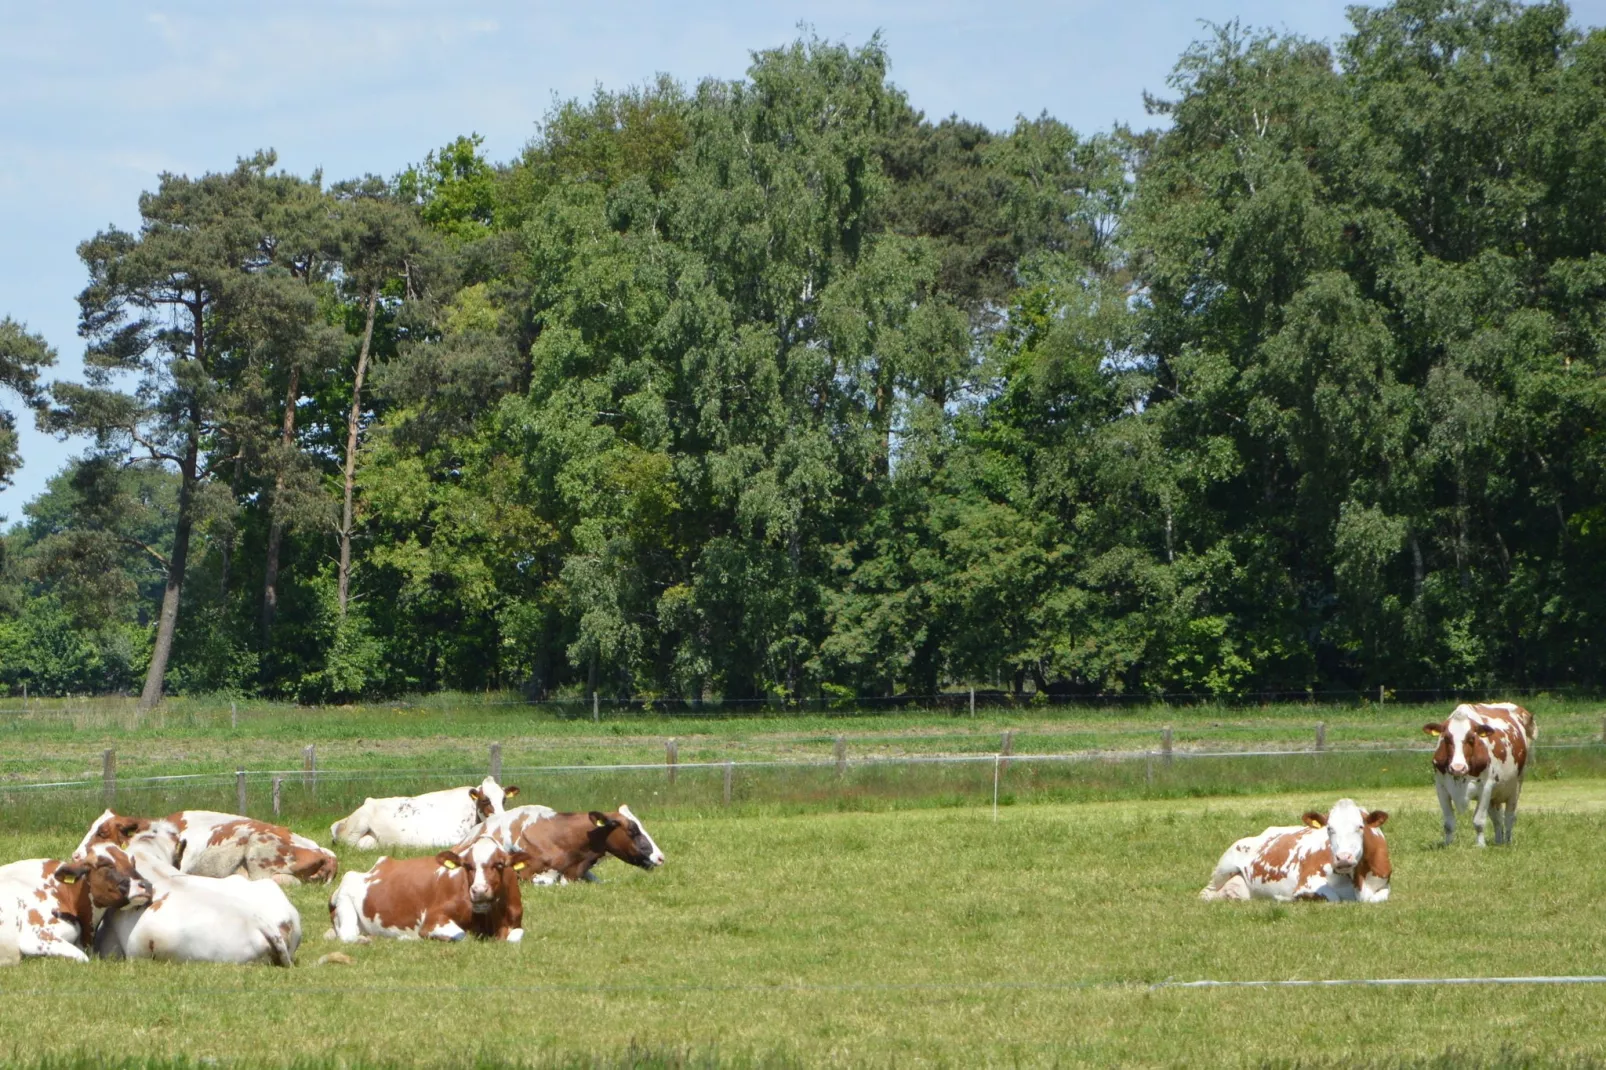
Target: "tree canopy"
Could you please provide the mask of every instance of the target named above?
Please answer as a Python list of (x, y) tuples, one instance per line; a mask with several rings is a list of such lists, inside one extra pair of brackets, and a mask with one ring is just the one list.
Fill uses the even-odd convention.
[[(55, 354), (13, 320), (0, 321), (0, 379), (51, 428), (95, 437), (5, 537), (0, 589), (0, 685), (45, 691), (230, 689), (320, 701), (452, 687), (690, 701), (896, 696), (967, 682), (1061, 695), (1598, 683), (1605, 605), (1606, 384), (1606, 32), (1576, 28), (1563, 4), (1490, 0), (1403, 0), (1351, 11), (1352, 31), (1336, 44), (1218, 25), (1179, 59), (1150, 131), (1076, 132), (1045, 113), (1001, 130), (919, 114), (893, 82), (881, 40), (856, 48), (811, 37), (755, 54), (745, 78), (686, 86), (666, 78), (557, 105), (517, 159), (492, 162), (468, 133), (396, 176), (335, 183), (277, 172), (271, 151), (199, 178), (167, 175), (142, 201), (138, 232), (105, 231), (82, 244), (87, 382), (39, 383)], [(16, 465), (12, 417), (0, 419), (0, 480)]]

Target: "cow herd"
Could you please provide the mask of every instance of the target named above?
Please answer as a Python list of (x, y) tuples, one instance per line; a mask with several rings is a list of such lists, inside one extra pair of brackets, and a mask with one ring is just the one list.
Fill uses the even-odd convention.
[[(1366, 810), (1347, 797), (1338, 801), (1327, 813), (1306, 812), (1299, 826), (1275, 826), (1233, 843), (1221, 857), (1200, 897), (1206, 900), (1251, 899), (1381, 902), (1388, 900), (1392, 868), (1382, 827), (1389, 815), (1381, 810)], [(1431, 759), (1447, 847), (1453, 841), (1457, 812), (1471, 811), (1477, 846), (1485, 846), (1485, 827), (1493, 812), (1496, 844), (1509, 844), (1525, 771), (1537, 733), (1532, 714), (1513, 703), (1460, 704), (1445, 721), (1423, 725), (1423, 731), (1438, 741)]]
[[(332, 851), (283, 827), (232, 814), (190, 810), (155, 819), (122, 816), (109, 810), (97, 818), (68, 860), (28, 859), (0, 866), (0, 965), (26, 957), (53, 957), (79, 961), (98, 957), (292, 965), (302, 938), (301, 917), (283, 889), (303, 882), (334, 882), (339, 862)], [(460, 940), (472, 936), (517, 943), (522, 936), (521, 884), (552, 884), (592, 878), (592, 867), (609, 855), (646, 870), (664, 863), (664, 855), (627, 805), (613, 812), (561, 813), (539, 804), (505, 808), (518, 791), (488, 778), (481, 784), (409, 797), (371, 799), (330, 828), (333, 842), (360, 848), (440, 849), (435, 854), (406, 858), (379, 857), (369, 871), (344, 873), (329, 901), (330, 937), (352, 944), (378, 938)]]

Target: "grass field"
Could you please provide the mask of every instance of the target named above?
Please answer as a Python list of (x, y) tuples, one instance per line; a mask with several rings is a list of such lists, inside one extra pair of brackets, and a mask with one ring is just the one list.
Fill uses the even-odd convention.
[[(1394, 899), (1378, 907), (1203, 903), (1195, 897), (1218, 855), (1232, 839), (1332, 802), (1336, 793), (1005, 806), (996, 825), (986, 807), (795, 815), (640, 808), (669, 862), (652, 874), (605, 863), (605, 884), (530, 891), (522, 946), (390, 944), (351, 948), (352, 966), (323, 965), (326, 889), (294, 890), (308, 936), (295, 970), (101, 962), (86, 967), (33, 960), (0, 975), (0, 1057), (52, 1065), (150, 1055), (236, 1062), (467, 1065), (475, 1059), (558, 1066), (923, 1065), (1592, 1065), (1606, 1054), (1606, 987), (1200, 990), (1149, 987), (1163, 980), (1606, 974), (1606, 934), (1598, 920), (1606, 879), (1592, 852), (1606, 826), (1606, 780), (1574, 779), (1530, 782), (1512, 849), (1438, 848), (1438, 812), (1424, 768), (1415, 787), (1355, 792), (1364, 805), (1389, 809)], [(63, 853), (77, 840), (70, 832), (0, 833), (0, 858)], [(323, 817), (297, 822), (299, 830), (326, 838)], [(349, 851), (342, 864), (363, 869), (369, 856)]]

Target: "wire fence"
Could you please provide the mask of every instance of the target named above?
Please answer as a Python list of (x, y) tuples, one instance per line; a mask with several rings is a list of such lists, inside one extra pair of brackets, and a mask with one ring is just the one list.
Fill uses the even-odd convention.
[[(662, 761), (600, 764), (502, 764), (499, 749), (491, 749), (486, 763), (432, 769), (318, 769), (314, 755), (300, 768), (245, 769), (130, 777), (118, 775), (111, 751), (102, 777), (0, 785), (0, 830), (21, 831), (85, 827), (104, 807), (131, 814), (152, 815), (187, 809), (219, 810), (286, 822), (321, 820), (353, 810), (367, 798), (414, 794), (477, 782), (488, 773), (522, 789), (517, 802), (538, 802), (566, 811), (614, 808), (624, 802), (645, 813), (719, 814), (769, 810), (873, 809), (904, 805), (1000, 806), (1031, 802), (1180, 797), (1241, 792), (1249, 785), (1258, 793), (1329, 790), (1358, 795), (1370, 790), (1423, 784), (1432, 747), (1390, 745), (1179, 750), (1166, 745), (1141, 750), (1028, 753), (851, 756), (841, 747), (831, 758), (680, 761), (671, 747)], [(1544, 745), (1530, 764), (1529, 777), (1606, 776), (1606, 743), (1591, 741)]]

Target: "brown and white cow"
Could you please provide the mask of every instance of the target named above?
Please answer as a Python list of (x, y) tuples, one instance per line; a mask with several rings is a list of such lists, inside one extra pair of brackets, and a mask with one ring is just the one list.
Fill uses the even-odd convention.
[(332, 927), (329, 935), (347, 943), (364, 942), (371, 938), (461, 940), (470, 935), (515, 943), (522, 939), (522, 902), (515, 874), (530, 864), (523, 851), (505, 851), (493, 838), (480, 837), (464, 848), (444, 850), (433, 856), (404, 859), (380, 858), (369, 872), (347, 872), (329, 903)]
[(1436, 789), (1441, 808), (1446, 846), (1453, 841), (1456, 811), (1474, 810), (1472, 820), (1479, 848), (1485, 846), (1485, 827), (1491, 807), (1495, 810), (1495, 844), (1510, 843), (1526, 765), (1538, 733), (1531, 713), (1514, 703), (1460, 704), (1444, 722), (1424, 724), (1423, 731), (1439, 740), (1432, 757)]
[(1204, 900), (1253, 899), (1383, 902), (1388, 899), (1392, 868), (1382, 827), (1389, 815), (1382, 811), (1366, 811), (1350, 799), (1340, 799), (1326, 815), (1313, 811), (1303, 814), (1301, 826), (1269, 827), (1258, 835), (1239, 839), (1221, 856), (1209, 882), (1200, 894)]
[(0, 928), (14, 935), (17, 951), (24, 957), (56, 957), (87, 962), (86, 950), (105, 913), (131, 904), (137, 906), (148, 902), (153, 892), (149, 883), (136, 872), (133, 861), (119, 848), (109, 846), (86, 858), (64, 862), (53, 859), (31, 859), (0, 866)]
[(473, 835), (489, 835), (508, 849), (520, 849), (530, 857), (530, 865), (518, 873), (522, 880), (545, 885), (580, 880), (594, 880), (590, 870), (609, 854), (630, 865), (649, 870), (664, 864), (665, 855), (626, 804), (614, 812), (558, 813), (547, 807), (531, 805), (517, 808), (485, 820)]
[[(103, 957), (242, 964), (259, 963), (291, 967), (301, 939), (300, 915), (275, 880), (252, 881), (240, 874), (213, 877), (181, 873), (168, 859), (170, 849), (163, 832), (147, 830), (133, 836), (127, 851), (152, 890), (147, 904), (134, 901), (108, 914), (94, 936), (94, 950)], [(103, 842), (88, 848), (91, 856), (120, 851), (114, 846)]]
[(237, 815), (208, 811), (184, 811), (158, 819), (126, 817), (107, 810), (94, 822), (73, 856), (80, 857), (96, 844), (110, 843), (125, 847), (135, 835), (150, 833), (152, 846), (165, 843), (171, 851), (168, 860), (184, 874), (219, 877), (241, 874), (252, 880), (272, 878), (283, 883), (333, 880), (339, 864), (333, 852), (283, 827)]
[(461, 842), (479, 822), (504, 811), (505, 801), (519, 794), (518, 786), (503, 787), (492, 777), (488, 777), (476, 787), (466, 786), (406, 797), (369, 798), (351, 814), (330, 826), (332, 842), (368, 850), (384, 847), (424, 848), (445, 848)]

